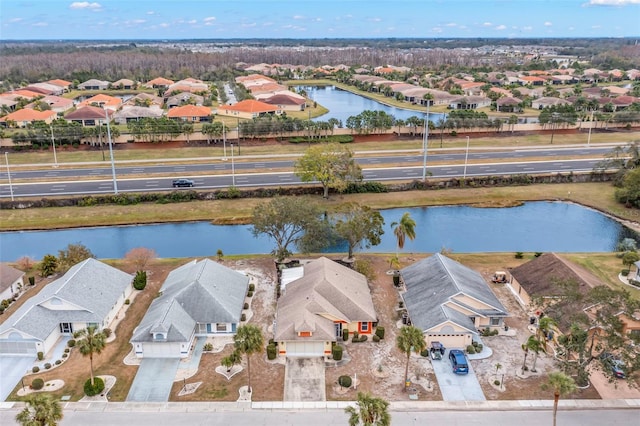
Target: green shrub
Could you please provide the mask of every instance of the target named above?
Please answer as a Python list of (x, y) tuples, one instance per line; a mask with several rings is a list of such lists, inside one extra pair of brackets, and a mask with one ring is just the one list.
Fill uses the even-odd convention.
[(248, 291), (252, 291), (251, 292), (255, 291), (255, 285), (252, 283), (253, 284), (249, 284)]
[(628, 276), (629, 272), (627, 269), (622, 269), (621, 271), (621, 275), (624, 276)]
[(347, 329), (343, 329), (342, 331), (342, 335), (343, 341), (347, 341), (349, 338), (349, 330)]
[(495, 380), (493, 383), (495, 384), (493, 385), (500, 386), (501, 382), (499, 380)]
[(242, 313), (244, 314), (241, 314), (241, 321), (246, 321), (246, 314)]
[(38, 353), (37, 351), (37, 359), (41, 361), (42, 359), (43, 361), (44, 355), (43, 357), (43, 352), (39, 351)]
[(380, 337), (376, 334), (374, 334), (372, 338), (373, 342), (377, 342), (376, 343), (380, 341)]
[(147, 281), (147, 276), (146, 271), (137, 271), (133, 281), (133, 287), (137, 290), (142, 290), (146, 287)]
[(346, 388), (350, 388), (352, 384), (352, 379), (350, 376), (346, 375), (343, 375), (338, 378), (338, 384), (342, 387)]
[(246, 310), (249, 309), (249, 305), (248, 303), (244, 303), (243, 308), (244, 309)]
[(104, 328), (102, 331), (102, 332), (106, 338), (110, 337), (112, 333), (112, 330), (109, 328)]
[(274, 360), (277, 356), (277, 348), (275, 344), (268, 344), (266, 350), (268, 359), (270, 360)]
[(523, 252), (516, 252), (514, 256), (517, 259), (523, 259), (524, 255)]
[(30, 286), (34, 286), (35, 284), (35, 278), (34, 276), (30, 276), (29, 275), (28, 280)]
[(429, 350), (427, 349), (425, 349), (421, 351), (420, 354), (423, 357), (429, 357)]
[(34, 366), (33, 368), (32, 366), (32, 373), (36, 373), (40, 371), (40, 368), (38, 366)]
[(332, 349), (332, 356), (334, 360), (338, 361), (342, 360), (343, 353), (343, 349), (342, 346), (338, 345), (334, 345)]
[(31, 387), (34, 390), (39, 390), (43, 389), (44, 385), (45, 384), (43, 379), (41, 378), (36, 378), (32, 380)]
[(380, 339), (384, 339), (385, 334), (385, 330), (383, 326), (378, 326), (376, 329), (375, 335), (377, 335)]
[(125, 305), (129, 305), (130, 303), (130, 299), (127, 298), (124, 303)]
[(68, 353), (63, 353), (62, 356), (62, 358), (67, 358), (68, 357)]
[(67, 344), (67, 345), (69, 348), (73, 348), (75, 346), (76, 342), (74, 339), (70, 339)]
[(542, 252), (535, 252), (534, 255), (535, 258), (539, 257), (544, 253)]
[(213, 350), (213, 346), (212, 343), (206, 343), (203, 347), (203, 351), (209, 352)]
[(353, 335), (354, 338), (358, 339), (359, 337), (359, 332), (357, 331), (353, 331), (352, 335)]
[(94, 377), (94, 386), (91, 385), (91, 379), (87, 380), (84, 385), (84, 389), (85, 395), (90, 396), (94, 396), (100, 394), (104, 389), (105, 385), (103, 380), (99, 377)]
[(49, 369), (51, 368), (51, 364), (49, 363), (45, 363), (44, 366), (45, 369)]
[(63, 361), (59, 359), (55, 361), (55, 365), (60, 365), (62, 362)]
[(475, 354), (476, 352), (476, 350), (474, 346), (472, 345), (468, 345), (466, 349), (468, 354)]
[(247, 296), (249, 298), (251, 298), (252, 297), (254, 292), (252, 291), (248, 291)]
[(70, 352), (70, 348), (65, 348), (64, 351), (64, 353), (69, 353)]

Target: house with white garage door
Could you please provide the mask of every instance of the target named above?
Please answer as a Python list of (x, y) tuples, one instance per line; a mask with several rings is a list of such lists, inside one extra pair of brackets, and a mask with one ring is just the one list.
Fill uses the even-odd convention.
[(100, 330), (110, 326), (127, 298), (131, 296), (133, 276), (92, 258), (89, 258), (71, 267), (63, 276), (48, 284), (36, 295), (30, 298), (0, 325), (0, 354), (36, 354), (41, 351), (45, 354), (54, 347), (58, 339), (63, 336), (71, 336), (76, 331), (92, 326)]
[(404, 290), (400, 292), (408, 315), (407, 320), (412, 325), (423, 330), (428, 348), (434, 340), (441, 343), (446, 347), (465, 348), (472, 343), (473, 336), (478, 334), (478, 330), (503, 327), (503, 319), (509, 314), (480, 273), (438, 253), (404, 268), (400, 272)]
[(194, 260), (170, 272), (162, 286), (159, 296), (153, 301), (139, 325), (134, 331), (130, 341), (138, 358), (184, 358), (188, 356), (195, 338), (199, 336), (234, 335), (240, 322), (245, 299), (248, 290), (250, 277), (209, 259), (199, 261)]
[(367, 281), (365, 276), (345, 266), (338, 264), (324, 256), (304, 264), (302, 277), (288, 283), (277, 304), (274, 338), (278, 345), (279, 354), (289, 357), (318, 357), (330, 355), (332, 343), (342, 339), (343, 330), (357, 331), (361, 334), (371, 334), (373, 328), (377, 322), (377, 318)]

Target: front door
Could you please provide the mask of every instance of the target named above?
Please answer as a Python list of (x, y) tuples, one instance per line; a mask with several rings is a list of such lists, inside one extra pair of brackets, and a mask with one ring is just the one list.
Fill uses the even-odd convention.
[(333, 323), (335, 324), (336, 336), (336, 337), (341, 338), (342, 338), (342, 323)]
[(60, 330), (61, 334), (66, 335), (72, 334), (73, 330), (72, 329), (72, 324), (70, 323), (60, 323)]

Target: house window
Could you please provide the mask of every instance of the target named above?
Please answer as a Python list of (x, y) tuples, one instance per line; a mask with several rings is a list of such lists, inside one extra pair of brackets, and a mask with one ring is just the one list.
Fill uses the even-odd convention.
[(312, 333), (309, 331), (302, 331), (298, 333), (299, 338), (300, 337), (311, 337)]
[(60, 332), (63, 334), (68, 334), (72, 333), (72, 324), (70, 323), (60, 323)]
[(227, 324), (225, 323), (217, 323), (216, 326), (216, 331), (219, 332), (226, 332), (227, 330)]
[(367, 322), (362, 322), (361, 325), (361, 331), (364, 332), (370, 331), (369, 330), (369, 323)]
[(492, 326), (496, 326), (500, 325), (501, 321), (501, 319), (500, 318), (492, 317), (490, 320), (490, 325)]

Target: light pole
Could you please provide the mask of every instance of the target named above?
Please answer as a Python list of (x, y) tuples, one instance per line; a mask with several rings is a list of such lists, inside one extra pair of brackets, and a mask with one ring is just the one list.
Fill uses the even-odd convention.
[(469, 143), (470, 139), (469, 136), (466, 136), (466, 148), (465, 159), (463, 175), (463, 180), (466, 179), (467, 163), (468, 159), (469, 147)]
[(231, 147), (231, 155), (232, 181), (232, 186), (235, 187), (235, 178), (234, 159), (234, 145), (232, 142)]
[(589, 129), (588, 134), (588, 138), (587, 145), (590, 146), (591, 133), (593, 125), (594, 113), (593, 109), (591, 112), (591, 117)]
[(553, 140), (556, 127), (556, 121), (558, 116), (558, 112), (554, 112), (550, 115), (552, 115), (551, 120), (552, 130), (551, 139), (550, 143), (553, 144)]
[(430, 102), (431, 101), (427, 100), (427, 108), (425, 122), (425, 126), (423, 142), (423, 172), (422, 179), (424, 183), (426, 181), (427, 153), (428, 144), (428, 140), (429, 124), (428, 126), (429, 118), (429, 112)]
[(114, 193), (118, 195), (117, 181), (116, 177), (115, 164), (114, 160), (112, 142), (110, 128), (110, 122), (108, 114), (108, 110), (105, 108), (104, 110), (107, 123), (107, 134), (109, 146), (110, 159), (111, 163), (113, 181)]
[(14, 201), (14, 197), (11, 179), (9, 164), (8, 157), (8, 152), (5, 152), (5, 159), (6, 163), (7, 173), (9, 184), (10, 193), (11, 197), (11, 200)]
[(222, 122), (223, 128), (223, 156), (222, 161), (227, 161), (226, 150), (226, 130), (224, 121)]
[(56, 150), (54, 134), (52, 126), (50, 124), (51, 137), (53, 149), (54, 161), (54, 168), (56, 168), (58, 167)]

